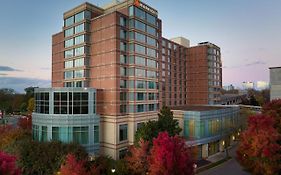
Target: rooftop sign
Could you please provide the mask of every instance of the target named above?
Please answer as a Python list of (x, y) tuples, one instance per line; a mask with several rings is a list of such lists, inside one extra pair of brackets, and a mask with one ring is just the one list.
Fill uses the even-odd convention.
[(140, 0), (135, 0), (134, 3), (135, 6), (140, 7), (146, 10), (155, 15), (158, 15), (158, 12), (150, 7), (140, 2)]

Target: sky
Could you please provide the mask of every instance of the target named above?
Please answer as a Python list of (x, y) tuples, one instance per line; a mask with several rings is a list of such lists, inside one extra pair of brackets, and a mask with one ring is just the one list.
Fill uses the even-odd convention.
[[(208, 0), (141, 0), (145, 3), (158, 10), (159, 17), (162, 21), (163, 37), (170, 38), (180, 36), (188, 38), (193, 46), (200, 42), (207, 41), (211, 42), (217, 45), (221, 48), (223, 67), (223, 85), (227, 85), (232, 84), (239, 87), (243, 81), (269, 81), (269, 67), (274, 67), (281, 66), (281, 9), (281, 0), (218, 0), (214, 1)], [(33, 0), (1, 0), (0, 13), (0, 88), (12, 88), (19, 92), (23, 92), (24, 88), (31, 86), (47, 87), (51, 87), (51, 36), (61, 31), (63, 23), (63, 13), (86, 1), (82, 0), (47, 0), (43, 1)], [(90, 3), (101, 6), (112, 0), (89, 0)]]

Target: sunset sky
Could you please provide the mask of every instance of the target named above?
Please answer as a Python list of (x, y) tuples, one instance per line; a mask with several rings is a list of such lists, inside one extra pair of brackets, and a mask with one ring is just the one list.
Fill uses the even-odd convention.
[[(143, 2), (153, 7), (158, 10), (159, 17), (163, 22), (163, 36), (166, 38), (172, 38), (178, 36), (182, 36), (187, 38), (191, 41), (191, 45), (195, 45), (200, 42), (205, 41), (209, 41), (221, 47), (223, 66), (223, 85), (233, 84), (240, 87), (243, 81), (258, 81), (260, 80), (269, 81), (269, 74), (268, 67), (277, 66), (281, 66), (281, 2), (280, 0), (216, 0), (216, 1), (204, 0), (143, 0)], [(83, 0), (47, 0), (43, 1), (33, 0), (1, 0), (0, 10), (0, 88), (14, 88), (17, 92), (22, 92), (25, 87), (31, 86), (50, 87), (51, 73), (51, 35), (61, 31), (63, 23), (63, 12), (64, 12), (86, 1)], [(109, 0), (89, 0), (90, 3), (101, 6), (111, 1)]]

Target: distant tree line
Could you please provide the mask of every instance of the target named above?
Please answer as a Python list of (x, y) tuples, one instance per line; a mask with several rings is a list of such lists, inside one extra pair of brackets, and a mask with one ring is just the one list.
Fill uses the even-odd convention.
[(24, 94), (18, 93), (13, 89), (9, 88), (4, 88), (0, 89), (0, 110), (6, 113), (6, 114), (19, 113), (25, 113), (29, 112), (30, 114), (33, 110), (34, 106), (34, 91), (35, 87), (29, 87), (25, 89), (25, 93)]

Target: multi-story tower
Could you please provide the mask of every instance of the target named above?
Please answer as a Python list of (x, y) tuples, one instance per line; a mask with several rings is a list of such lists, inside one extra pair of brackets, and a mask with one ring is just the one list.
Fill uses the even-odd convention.
[(222, 66), (220, 48), (212, 43), (207, 42), (203, 42), (198, 44), (198, 46), (187, 48), (187, 89), (188, 103), (186, 103), (190, 105), (199, 104), (205, 105), (206, 104), (212, 105), (216, 104), (220, 104), (221, 99), (222, 79)]
[(281, 99), (281, 67), (271, 67), (269, 68), (270, 72), (270, 100)]
[(134, 140), (134, 134), (140, 123), (150, 120), (157, 119), (157, 112), (159, 108), (158, 73), (158, 44), (161, 37), (161, 22), (157, 17), (157, 11), (145, 4), (129, 0), (121, 3), (117, 2), (110, 5), (104, 8), (100, 8), (88, 3), (83, 4), (65, 13), (64, 14), (64, 24), (63, 31), (53, 36), (53, 58), (52, 87), (89, 87), (97, 89), (97, 113), (101, 115), (101, 151), (105, 152), (115, 158), (121, 155), (128, 144), (132, 144)]
[[(162, 37), (162, 23), (158, 16), (157, 10), (137, 0), (127, 0), (120, 2), (116, 1), (102, 8), (88, 3), (84, 3), (64, 13), (64, 25), (61, 32), (53, 35), (52, 50), (52, 86), (55, 91), (64, 91), (67, 95), (67, 105), (71, 105), (66, 114), (72, 115), (72, 90), (83, 92), (96, 91), (96, 108), (96, 112), (101, 117), (98, 135), (96, 123), (88, 126), (83, 126), (76, 123), (74, 127), (88, 127), (87, 134), (82, 137), (87, 137), (95, 142), (99, 134), (100, 153), (109, 155), (116, 159), (123, 156), (128, 145), (133, 143), (136, 130), (143, 122), (150, 120), (157, 120), (157, 113), (164, 104), (171, 107), (185, 106), (189, 104), (216, 104), (220, 101), (219, 92), (221, 85), (221, 65), (219, 48), (213, 44), (205, 43), (195, 47), (189, 48), (189, 40), (180, 37), (169, 40)], [(52, 134), (52, 129), (48, 129), (47, 135)], [(88, 115), (93, 114), (88, 109)], [(43, 126), (45, 121), (38, 124)], [(48, 92), (52, 95), (52, 88)], [(93, 98), (90, 94), (87, 98)], [(73, 140), (74, 136), (68, 140)], [(36, 91), (40, 93), (41, 89)], [(92, 121), (93, 117), (88, 119)]]

